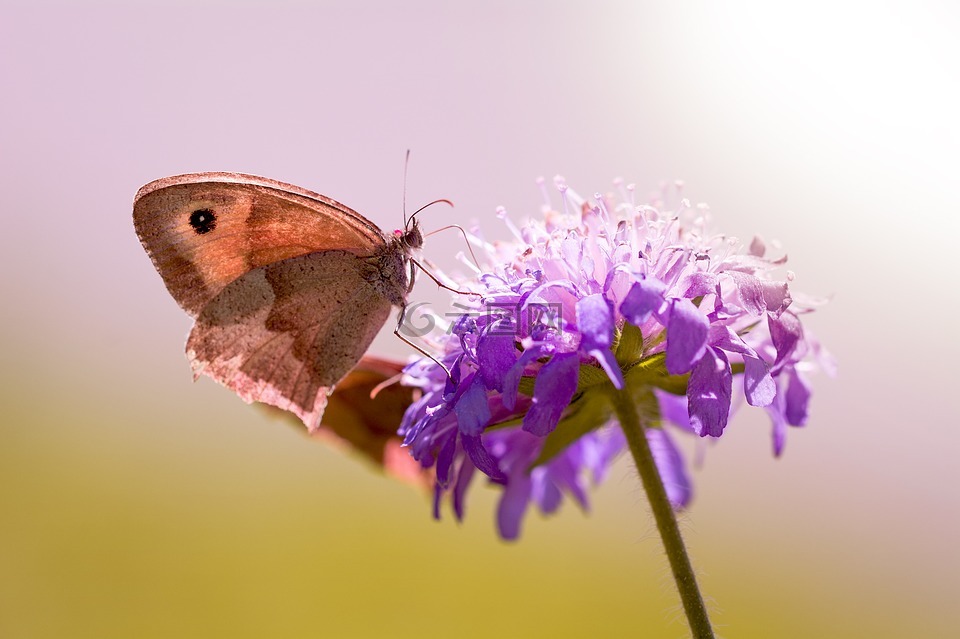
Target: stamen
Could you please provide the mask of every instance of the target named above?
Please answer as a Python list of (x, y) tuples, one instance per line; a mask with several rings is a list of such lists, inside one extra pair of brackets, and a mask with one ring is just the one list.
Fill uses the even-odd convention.
[(501, 206), (497, 206), (495, 210), (497, 218), (502, 220), (509, 230), (519, 241), (524, 242), (523, 236), (518, 228), (514, 224), (507, 215), (505, 207)]
[(549, 194), (546, 186), (546, 182), (544, 177), (541, 176), (536, 179), (536, 183), (540, 190), (543, 198), (543, 204), (540, 211), (545, 212), (551, 210), (551, 206)]

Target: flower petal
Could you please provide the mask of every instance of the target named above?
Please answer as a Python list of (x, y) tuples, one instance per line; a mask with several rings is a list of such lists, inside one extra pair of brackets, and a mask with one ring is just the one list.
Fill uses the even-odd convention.
[(513, 540), (518, 538), (520, 533), (520, 525), (528, 507), (531, 489), (531, 479), (527, 473), (518, 473), (512, 477), (510, 482), (505, 486), (498, 505), (497, 518), (498, 531), (504, 540)]
[[(531, 478), (533, 481), (533, 500), (539, 507), (542, 512), (546, 514), (550, 514), (556, 511), (560, 506), (562, 499), (562, 493), (545, 468), (538, 468), (531, 471)], [(564, 471), (570, 472), (569, 463), (562, 463), (566, 461), (565, 459), (560, 462), (565, 466)]]
[(725, 274), (731, 277), (738, 291), (740, 299), (744, 308), (752, 315), (759, 316), (766, 310), (766, 302), (764, 298), (761, 282), (756, 276), (737, 271), (726, 271)]
[(477, 469), (484, 473), (497, 483), (507, 483), (507, 477), (500, 469), (496, 461), (489, 453), (484, 446), (479, 435), (473, 436), (461, 435), (461, 440), (464, 450)]
[(576, 303), (576, 316), (578, 329), (582, 336), (582, 343), (589, 349), (610, 347), (612, 343), (614, 330), (612, 309), (610, 303), (600, 294), (595, 294), (584, 297)]
[(722, 325), (714, 325), (709, 328), (708, 340), (711, 345), (729, 352), (737, 353), (743, 356), (745, 369), (744, 374), (744, 390), (747, 401), (750, 405), (763, 407), (771, 403), (776, 393), (776, 385), (769, 371), (769, 367), (759, 354), (728, 326)]
[(460, 386), (461, 378), (463, 371), (462, 364), (466, 356), (462, 351), (456, 358), (450, 367), (450, 375), (445, 378), (443, 394), (446, 400), (455, 396)]
[(453, 505), (456, 518), (461, 522), (465, 512), (465, 498), (466, 492), (474, 473), (476, 466), (471, 463), (462, 463), (453, 491)]
[(705, 354), (692, 369), (688, 385), (688, 409), (691, 426), (698, 435), (718, 437), (722, 434), (729, 416), (732, 391), (732, 375), (728, 361), (722, 351), (708, 346)]
[(635, 283), (629, 290), (620, 307), (620, 311), (629, 322), (637, 326), (641, 325), (648, 320), (651, 314), (659, 312), (665, 301), (664, 295), (666, 291), (666, 285), (654, 278), (646, 278)]
[(449, 485), (450, 472), (455, 458), (457, 437), (451, 436), (446, 439), (437, 457), (436, 466), (436, 478), (437, 484), (445, 488)]
[(468, 388), (458, 399), (454, 408), (457, 417), (458, 427), (461, 433), (468, 436), (479, 436), (490, 421), (491, 415), (486, 390), (479, 375), (473, 374), (471, 381), (464, 380), (464, 383), (469, 384)]
[[(772, 436), (773, 450), (775, 457), (779, 457), (782, 453), (784, 449), (787, 425), (784, 413), (785, 401), (784, 392), (778, 392), (778, 394), (770, 405), (765, 408), (771, 419), (772, 425)], [(778, 390), (782, 391), (782, 377), (778, 382)]]
[(477, 350), (478, 369), (486, 388), (502, 392), (504, 388), (504, 380), (518, 358), (518, 353), (515, 343), (515, 331), (513, 322), (509, 320), (499, 320), (490, 326), (478, 339)]
[(541, 349), (534, 347), (526, 350), (521, 353), (518, 359), (504, 377), (502, 402), (508, 410), (513, 410), (516, 404), (519, 382), (525, 370), (527, 364), (538, 358), (541, 354)]
[(694, 431), (690, 421), (688, 403), (688, 398), (684, 395), (677, 395), (656, 389), (654, 391), (658, 401), (660, 414), (662, 419), (670, 422), (687, 432), (693, 433)]
[(787, 423), (793, 426), (802, 426), (806, 423), (808, 415), (808, 405), (811, 394), (811, 389), (809, 383), (797, 372), (795, 368), (791, 368), (785, 401), (785, 415)]
[(766, 308), (769, 311), (779, 315), (792, 303), (792, 301), (787, 282), (783, 281), (760, 281)]
[(689, 299), (674, 299), (671, 305), (667, 322), (666, 367), (669, 374), (681, 374), (691, 370), (695, 362), (702, 358), (706, 347), (709, 324), (707, 319)]
[(712, 346), (730, 352), (757, 357), (756, 351), (750, 346), (734, 331), (729, 326), (721, 324), (714, 324), (709, 327), (708, 336), (708, 343)]
[(540, 370), (536, 379), (532, 404), (529, 410), (523, 417), (523, 430), (543, 437), (554, 430), (564, 409), (568, 406), (576, 390), (579, 364), (578, 353), (557, 353)]
[(441, 520), (441, 514), (440, 510), (442, 497), (444, 493), (443, 487), (437, 482), (434, 487), (432, 503), (432, 515), (435, 520)]
[(663, 428), (647, 428), (646, 435), (651, 451), (669, 500), (674, 509), (679, 510), (688, 505), (692, 497), (692, 484), (686, 470), (683, 458), (673, 441)]
[(609, 349), (591, 349), (588, 354), (597, 359), (616, 389), (622, 390), (624, 386), (624, 378), (614, 355)]
[(702, 271), (689, 274), (680, 280), (679, 285), (679, 290), (683, 291), (681, 296), (685, 298), (693, 298), (713, 294), (719, 295), (719, 281), (717, 275), (713, 273)]
[(802, 338), (802, 327), (799, 319), (792, 313), (788, 311), (783, 313), (778, 317), (768, 314), (768, 322), (771, 339), (777, 353), (776, 359), (770, 373), (776, 375), (790, 361), (789, 359), (796, 349)]
[(749, 405), (761, 407), (768, 406), (773, 400), (777, 392), (776, 385), (770, 374), (768, 365), (761, 358), (745, 355), (743, 359), (745, 368), (744, 373), (744, 394)]
[(597, 359), (617, 389), (622, 389), (624, 384), (622, 374), (610, 348), (613, 342), (614, 320), (612, 305), (601, 294), (592, 294), (578, 301), (576, 307), (577, 325), (582, 337), (581, 349)]

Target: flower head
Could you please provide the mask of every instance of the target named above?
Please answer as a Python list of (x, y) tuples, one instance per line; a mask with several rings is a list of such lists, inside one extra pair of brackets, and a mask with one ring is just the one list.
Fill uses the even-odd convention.
[(775, 453), (782, 451), (785, 426), (805, 423), (810, 390), (801, 372), (821, 349), (803, 330), (799, 316), (811, 308), (793, 300), (786, 280), (772, 276), (786, 259), (767, 259), (765, 245), (757, 239), (744, 249), (737, 240), (707, 234), (708, 210), (682, 203), (679, 211), (665, 213), (651, 206), (635, 206), (632, 187), (621, 187), (621, 197), (596, 195), (590, 203), (556, 179), (563, 205), (560, 212), (545, 204), (543, 216), (516, 227), (501, 209), (500, 214), (515, 239), (493, 244), (471, 237), (484, 254), (485, 262), (473, 281), (456, 283), (481, 291), (481, 301), (468, 300), (444, 336), (434, 339), (436, 361), (422, 359), (405, 368), (405, 383), (423, 390), (405, 414), (400, 432), (416, 461), (436, 469), (435, 513), (438, 517), (442, 498), (449, 495), (457, 518), (464, 515), (466, 490), (478, 471), (503, 488), (498, 511), (499, 532), (507, 539), (518, 536), (522, 517), (532, 502), (547, 514), (557, 509), (566, 493), (584, 508), (588, 507), (586, 478), (600, 482), (625, 443), (610, 406), (609, 392), (628, 392), (642, 415), (648, 440), (672, 504), (679, 509), (688, 503), (693, 492), (681, 456), (664, 426), (667, 421), (679, 432), (717, 438), (727, 426), (734, 395), (742, 394), (750, 405), (764, 407), (773, 416)]

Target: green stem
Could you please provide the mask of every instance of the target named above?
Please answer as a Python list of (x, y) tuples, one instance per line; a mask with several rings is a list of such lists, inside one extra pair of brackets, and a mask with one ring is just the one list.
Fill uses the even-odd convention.
[(657, 524), (694, 639), (713, 639), (714, 636), (703, 600), (698, 588), (692, 565), (686, 551), (675, 516), (653, 458), (636, 405), (629, 390), (612, 391), (612, 400), (620, 424), (624, 432)]

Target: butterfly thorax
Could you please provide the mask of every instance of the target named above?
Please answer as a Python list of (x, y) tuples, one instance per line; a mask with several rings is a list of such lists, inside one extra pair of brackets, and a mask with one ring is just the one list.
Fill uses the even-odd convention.
[(406, 304), (406, 296), (409, 288), (408, 267), (408, 262), (412, 247), (405, 242), (407, 234), (402, 236), (390, 238), (387, 243), (372, 256), (365, 259), (362, 277), (367, 281), (382, 295), (394, 305), (402, 307)]

